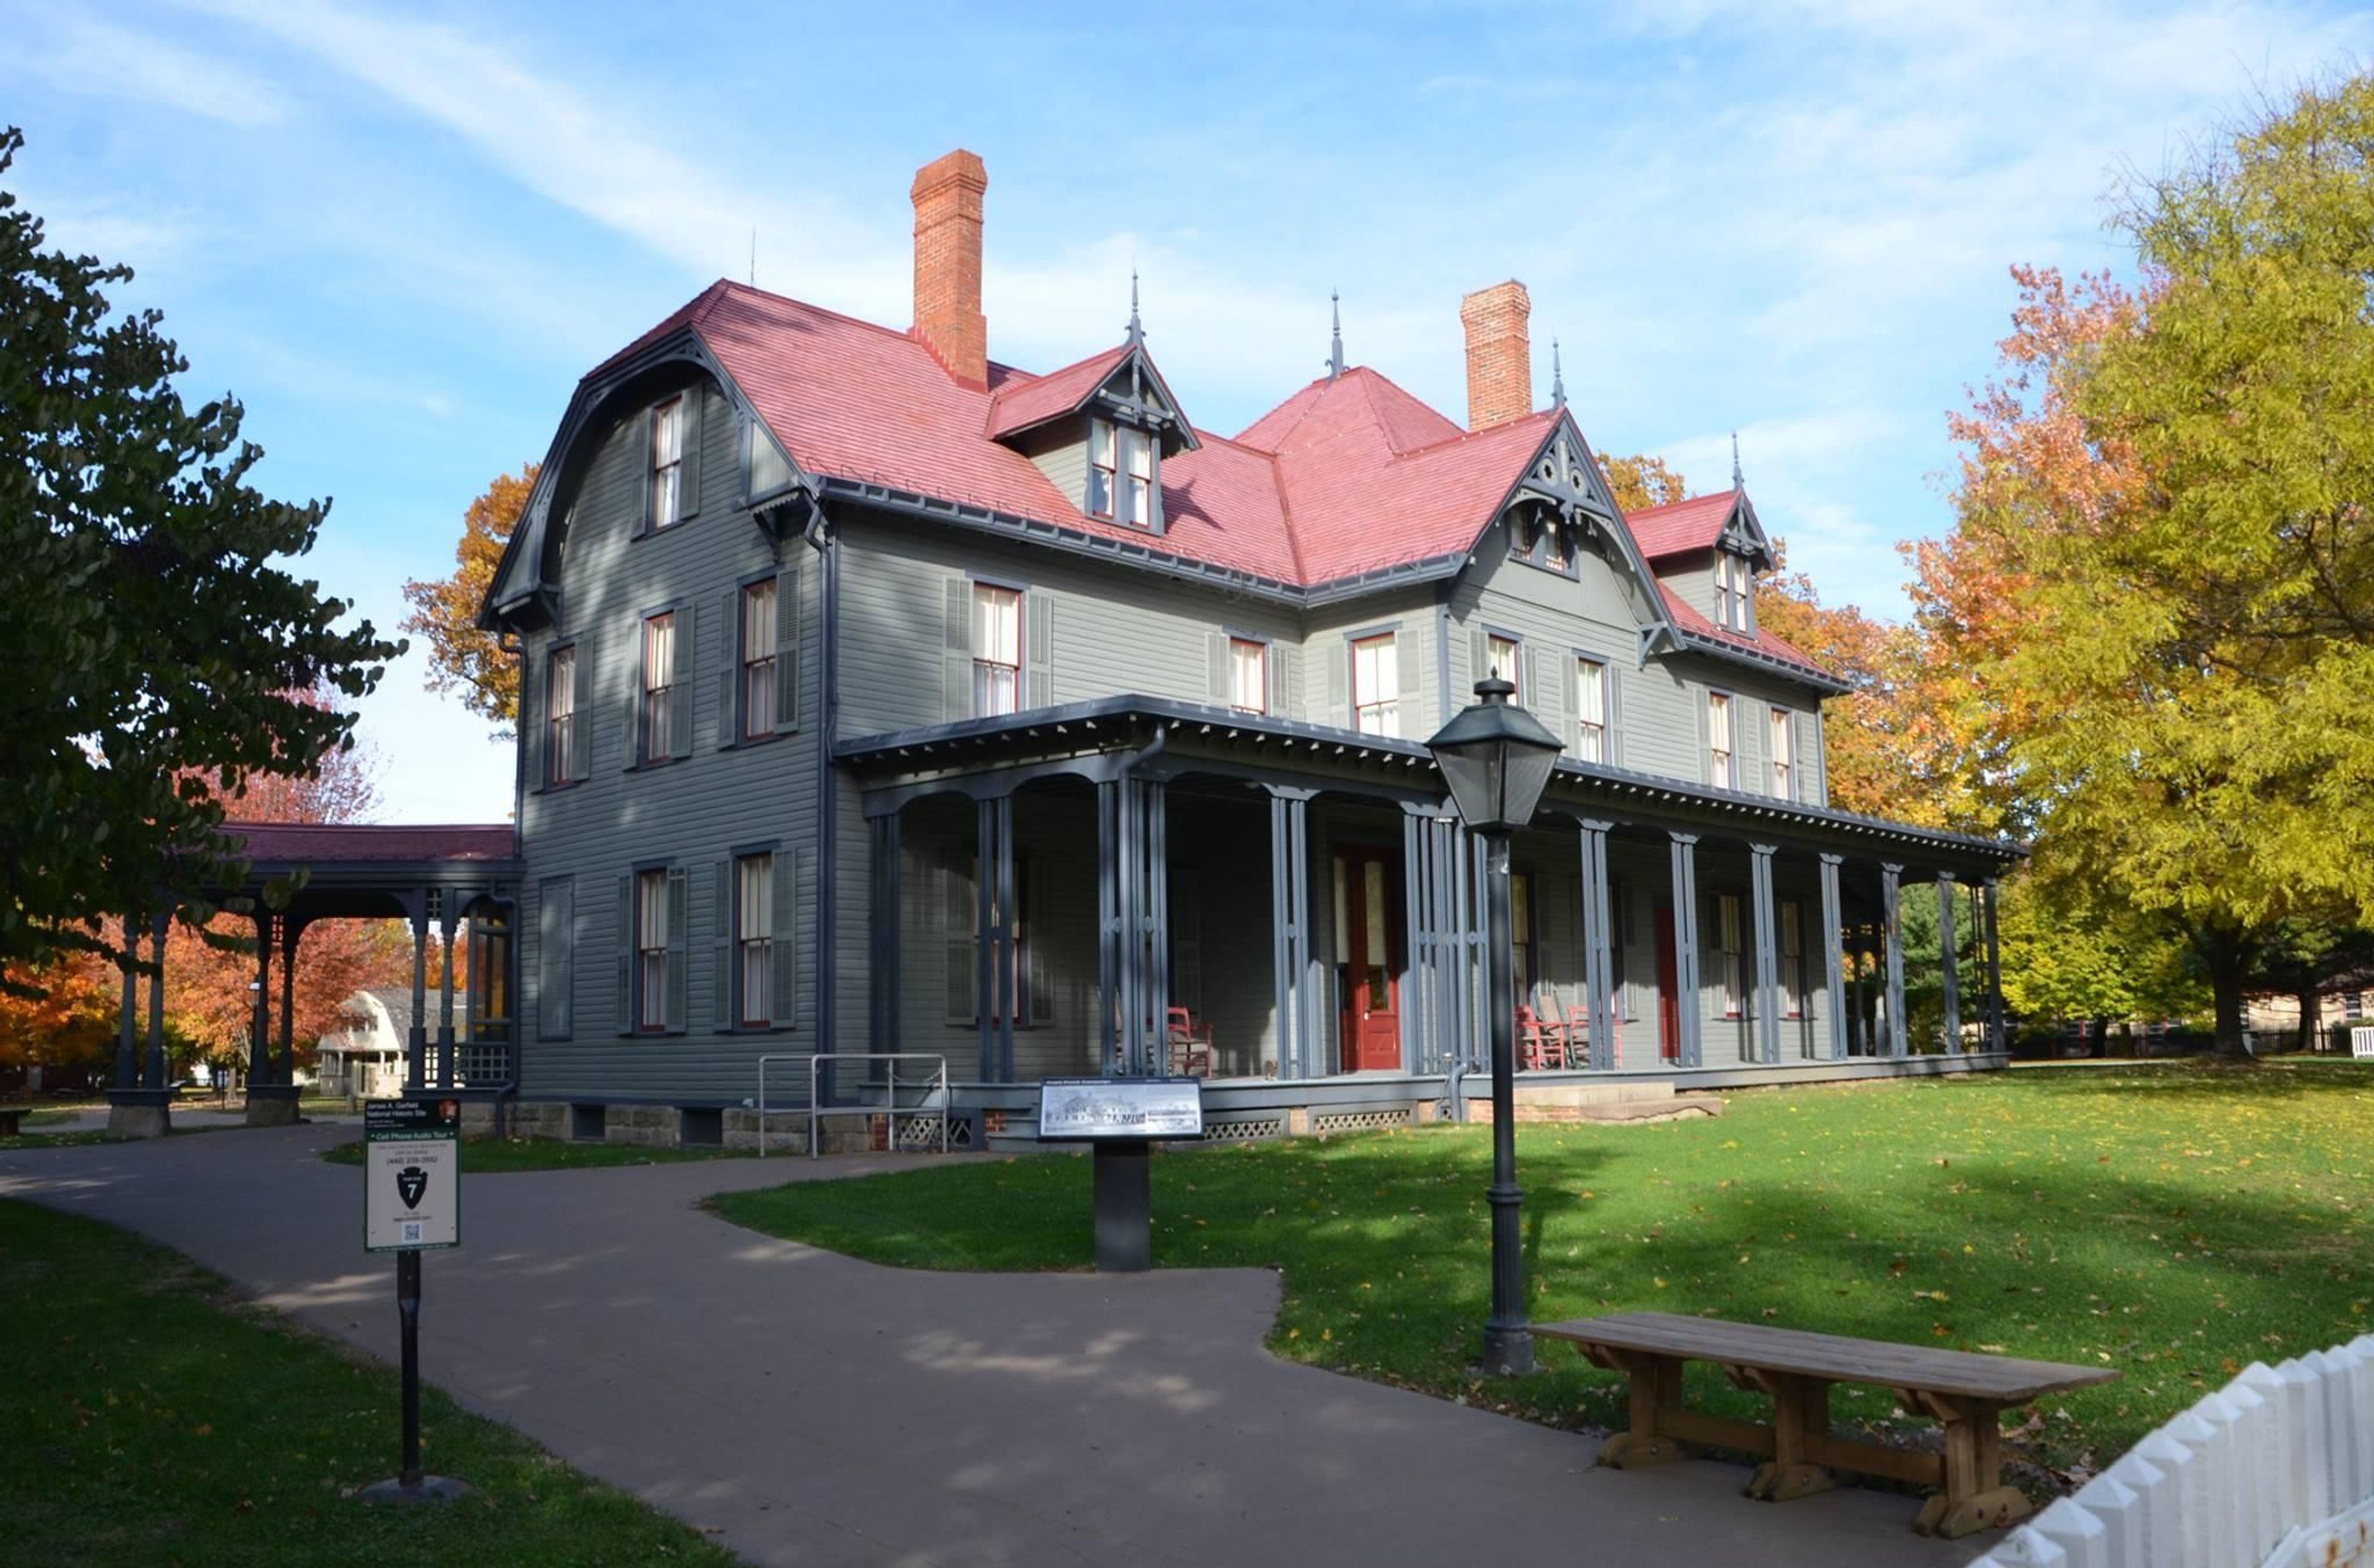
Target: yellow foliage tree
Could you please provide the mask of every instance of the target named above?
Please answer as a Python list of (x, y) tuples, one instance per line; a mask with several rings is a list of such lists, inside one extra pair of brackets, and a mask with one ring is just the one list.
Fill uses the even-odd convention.
[(430, 649), (429, 688), (460, 695), (467, 708), (489, 720), (505, 735), (516, 722), (519, 699), (518, 661), (502, 651), (495, 634), (477, 626), (476, 618), (509, 540), (533, 490), (539, 468), (529, 462), (517, 474), (499, 475), (465, 511), (464, 532), (455, 550), (456, 568), (452, 576), (435, 580), (408, 580), (402, 591), (412, 609), (404, 628), (423, 638)]

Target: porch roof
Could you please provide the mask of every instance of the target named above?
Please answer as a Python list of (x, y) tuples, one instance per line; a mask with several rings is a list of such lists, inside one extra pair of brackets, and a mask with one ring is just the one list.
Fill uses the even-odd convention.
[[(275, 911), (302, 922), (319, 919), (390, 917), (405, 913), (411, 896), (430, 887), (486, 891), (516, 879), (521, 869), (515, 827), (507, 824), (433, 825), (294, 824), (227, 821), (217, 831), (248, 867), (243, 883), (215, 891), (229, 896), (266, 897)], [(279, 901), (270, 898), (275, 882), (289, 883)]]
[[(1268, 768), (1297, 783), (1334, 774), (1349, 792), (1390, 783), (1391, 793), (1433, 800), (1445, 816), (1451, 811), (1434, 760), (1422, 743), (1160, 697), (1129, 694), (1087, 702), (856, 737), (838, 743), (835, 757), (858, 770), (887, 775), (981, 772), (1026, 763), (1137, 749), (1160, 732), (1175, 744), (1252, 755), (1237, 759), (1256, 773)], [(1938, 830), (1561, 756), (1543, 808), (1579, 817), (1602, 813), (1620, 822), (1648, 817), (1678, 827), (1687, 821), (1739, 835), (1781, 835), (1874, 854), (1893, 850), (1927, 864), (1993, 872), (2025, 857), (2026, 848), (2015, 843)]]

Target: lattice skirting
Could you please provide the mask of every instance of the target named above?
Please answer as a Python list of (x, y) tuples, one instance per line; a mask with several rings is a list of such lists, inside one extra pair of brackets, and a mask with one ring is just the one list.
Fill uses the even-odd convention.
[(1287, 1129), (1283, 1115), (1262, 1117), (1250, 1117), (1221, 1121), (1206, 1121), (1205, 1141), (1216, 1142), (1254, 1141), (1282, 1136)]
[(1409, 1126), (1415, 1115), (1411, 1107), (1400, 1107), (1337, 1112), (1315, 1112), (1311, 1117), (1311, 1129), (1314, 1133), (1324, 1134)]
[[(902, 1116), (897, 1119), (899, 1149), (902, 1151), (937, 1152), (941, 1145), (943, 1117), (935, 1116)], [(946, 1118), (947, 1148), (953, 1150), (975, 1148), (978, 1118), (969, 1113)]]

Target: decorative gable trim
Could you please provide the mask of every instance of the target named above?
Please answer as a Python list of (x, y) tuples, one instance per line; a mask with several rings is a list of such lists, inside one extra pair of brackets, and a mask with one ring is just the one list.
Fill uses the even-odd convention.
[(1734, 492), (1735, 500), (1718, 537), (1718, 545), (1747, 558), (1759, 569), (1769, 569), (1777, 564), (1769, 536), (1762, 528), (1746, 492), (1741, 489)]
[(1551, 525), (1570, 531), (1569, 553), (1594, 538), (1617, 571), (1619, 579), (1641, 626), (1643, 660), (1659, 647), (1679, 646), (1680, 629), (1665, 607), (1658, 583), (1622, 518), (1595, 458), (1570, 413), (1562, 409), (1513, 486), (1485, 527), (1487, 532), (1510, 521), (1518, 508), (1534, 508), (1549, 512)]

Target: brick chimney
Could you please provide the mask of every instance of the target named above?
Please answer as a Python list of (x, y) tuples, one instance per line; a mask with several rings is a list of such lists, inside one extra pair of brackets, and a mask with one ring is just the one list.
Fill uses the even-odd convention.
[(914, 333), (935, 355), (954, 379), (975, 387), (986, 387), (986, 322), (981, 310), (983, 204), (987, 180), (984, 163), (977, 155), (958, 148), (924, 166), (916, 174), (910, 193), (914, 209)]
[(1531, 300), (1523, 285), (1512, 279), (1464, 296), (1460, 313), (1465, 333), (1469, 428), (1478, 432), (1532, 413), (1534, 407), (1528, 331)]

